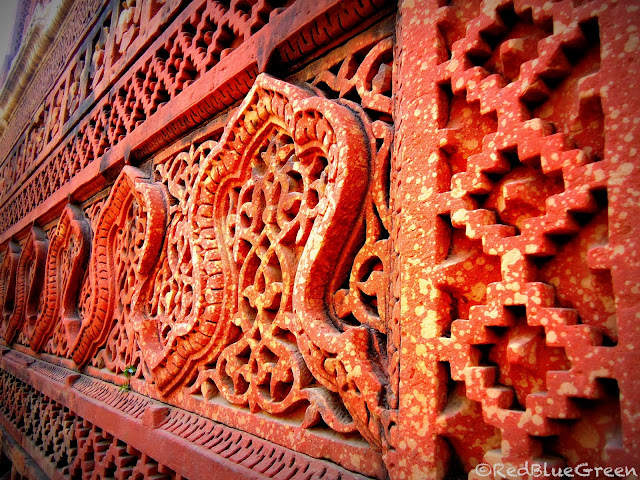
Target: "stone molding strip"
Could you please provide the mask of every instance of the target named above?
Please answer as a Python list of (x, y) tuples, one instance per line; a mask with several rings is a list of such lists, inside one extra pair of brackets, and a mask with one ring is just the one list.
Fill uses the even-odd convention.
[[(21, 43), (21, 47), (13, 60), (4, 85), (0, 93), (0, 137), (3, 133), (7, 124), (17, 112), (16, 107), (25, 92), (33, 88), (30, 82), (32, 77), (48, 54), (51, 44), (59, 33), (65, 31), (63, 25), (72, 6), (73, 0), (52, 1), (43, 9), (37, 10), (28, 27), (25, 37)], [(40, 89), (38, 93), (45, 93)], [(57, 51), (54, 55), (60, 55)]]
[[(0, 358), (0, 370), (33, 387), (37, 392), (68, 408), (74, 414), (107, 432), (126, 444), (172, 469), (184, 478), (243, 479), (283, 478), (292, 480), (305, 478), (353, 480), (369, 478), (345, 470), (333, 464), (275, 445), (252, 435), (174, 407), (170, 407), (131, 391), (123, 391), (116, 386), (39, 360), (11, 349), (3, 349)], [(38, 462), (46, 461), (43, 456), (31, 451), (29, 443), (4, 416), (0, 414), (0, 424), (13, 431), (11, 436), (20, 440), (21, 446)], [(60, 477), (59, 471), (54, 476), (55, 466), (40, 464), (52, 478)]]
[[(80, 6), (74, 9), (62, 30), (58, 48), (62, 53), (51, 53), (43, 60), (44, 64), (36, 73), (28, 92), (20, 98), (21, 104), (8, 126), (0, 139), (0, 180), (7, 175), (6, 170), (10, 169), (14, 179), (2, 194), (1, 201), (11, 197), (17, 189), (51, 153), (65, 137), (104, 95), (111, 86), (146, 48), (153, 39), (183, 7), (177, 0), (167, 3), (151, 18), (142, 22), (142, 32), (132, 40), (127, 52), (116, 60), (105, 65), (102, 79), (92, 88), (89, 63), (94, 50), (93, 42), (105, 24), (118, 19), (118, 3), (113, 1), (110, 8), (103, 8), (106, 0), (93, 0), (101, 3), (80, 2)], [(26, 137), (35, 129), (39, 116), (44, 113), (47, 134), (51, 135), (51, 140), (45, 143), (39, 153), (29, 160), (20, 159), (21, 149), (30, 140)], [(75, 70), (79, 71), (77, 90), (75, 94), (72, 90), (73, 77)], [(62, 104), (58, 116), (51, 114), (57, 99)], [(65, 35), (68, 31), (86, 32), (82, 37)], [(68, 105), (73, 101), (75, 96), (75, 108)]]

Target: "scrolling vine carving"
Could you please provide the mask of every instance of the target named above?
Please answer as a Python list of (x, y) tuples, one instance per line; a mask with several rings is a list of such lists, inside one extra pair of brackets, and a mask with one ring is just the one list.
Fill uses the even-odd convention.
[(3, 323), (7, 319), (13, 314), (15, 303), (16, 281), (17, 272), (20, 253), (20, 247), (15, 241), (10, 241), (8, 246), (4, 253), (4, 257), (0, 269), (0, 304), (2, 307), (2, 319)]
[[(105, 341), (112, 326), (114, 311), (118, 302), (117, 292), (126, 288), (126, 282), (133, 282), (138, 278), (148, 274), (156, 260), (161, 246), (166, 223), (166, 194), (163, 187), (148, 180), (143, 172), (134, 167), (126, 166), (118, 177), (100, 214), (92, 244), (92, 253), (89, 270), (92, 291), (87, 318), (77, 322), (77, 331), (69, 327), (70, 355), (78, 365), (85, 365)], [(118, 265), (123, 262), (131, 266), (124, 271)], [(131, 304), (135, 304), (135, 298), (130, 298)], [(127, 251), (121, 251), (124, 245)]]

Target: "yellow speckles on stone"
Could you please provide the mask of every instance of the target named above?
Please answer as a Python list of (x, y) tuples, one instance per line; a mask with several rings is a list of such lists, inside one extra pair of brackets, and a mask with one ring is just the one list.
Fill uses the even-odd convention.
[(541, 426), (543, 423), (543, 419), (541, 416), (536, 414), (537, 415), (533, 415), (531, 419), (532, 423), (537, 426)]
[(514, 295), (514, 303), (518, 305), (526, 304), (527, 300), (527, 295), (525, 295), (519, 292), (516, 292)]
[(458, 68), (459, 64), (458, 60), (456, 59), (452, 59), (448, 64), (446, 68), (447, 71), (452, 72), (453, 72)]
[(418, 201), (423, 202), (424, 202), (432, 196), (433, 192), (433, 188), (429, 188), (423, 187), (421, 193), (418, 197)]
[(624, 51), (627, 53), (632, 53), (636, 51), (637, 50), (640, 43), (640, 37), (637, 35), (631, 35), (628, 40), (625, 44), (624, 47)]
[(472, 138), (470, 139), (464, 139), (463, 142), (463, 146), (464, 148), (469, 150), (473, 150), (477, 148), (479, 144), (477, 139)]
[(576, 387), (572, 384), (568, 382), (564, 382), (560, 387), (557, 392), (562, 395), (574, 395), (578, 393)]
[(471, 289), (471, 291), (469, 295), (472, 300), (477, 302), (481, 302), (484, 298), (485, 297), (486, 289), (485, 285), (481, 282), (477, 282)]
[(418, 344), (416, 347), (416, 354), (419, 356), (423, 356), (427, 353), (427, 349), (425, 345), (423, 344)]
[(538, 248), (537, 245), (533, 244), (527, 244), (525, 247), (525, 253), (530, 254), (532, 254), (536, 252)]
[(589, 378), (592, 382), (598, 378), (603, 378), (610, 377), (611, 375), (611, 371), (607, 368), (602, 367), (589, 373)]
[(556, 332), (552, 331), (549, 331), (546, 336), (547, 340), (549, 343), (553, 343), (557, 342), (557, 336)]
[(437, 312), (434, 310), (429, 310), (425, 318), (422, 319), (420, 324), (421, 328), (421, 336), (426, 339), (429, 338), (434, 338), (439, 336), (439, 331), (437, 321)]
[(502, 257), (503, 266), (508, 267), (515, 265), (516, 263), (522, 259), (522, 255), (520, 251), (517, 249), (513, 249), (508, 252)]

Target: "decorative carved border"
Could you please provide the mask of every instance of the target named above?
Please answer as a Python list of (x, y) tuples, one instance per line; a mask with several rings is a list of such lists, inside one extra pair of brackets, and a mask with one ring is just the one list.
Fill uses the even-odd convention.
[[(42, 148), (46, 153), (34, 165), (41, 165), (27, 178), (5, 184), (20, 184), (19, 190), (12, 190), (0, 209), (0, 229), (14, 231), (21, 228), (14, 223), (23, 221), (33, 209), (62, 188), (82, 170), (95, 163), (94, 169), (105, 170), (127, 158), (146, 157), (188, 130), (242, 98), (248, 91), (258, 73), (276, 62), (282, 64), (297, 61), (310, 52), (319, 52), (361, 22), (362, 18), (377, 18), (386, 0), (368, 0), (360, 4), (347, 4), (333, 0), (313, 3), (297, 2), (274, 15), (269, 21), (270, 31), (255, 29), (255, 20), (245, 24), (246, 15), (228, 11), (215, 4), (210, 14), (214, 22), (228, 23), (236, 39), (245, 38), (241, 46), (224, 48), (228, 39), (214, 42), (203, 52), (194, 47), (197, 38), (188, 33), (194, 28), (207, 28), (206, 23), (186, 26), (201, 3), (191, 4), (171, 25), (162, 38), (156, 41), (136, 63), (84, 118), (55, 150)], [(177, 71), (172, 70), (172, 54), (189, 56), (190, 62), (180, 62)], [(177, 53), (167, 42), (167, 38), (186, 38)], [(157, 111), (161, 108), (172, 112), (171, 122)], [(102, 65), (93, 75), (101, 75), (107, 65)], [(43, 138), (44, 132), (34, 131), (37, 138)], [(244, 18), (240, 25), (234, 17)], [(33, 145), (36, 139), (24, 139)], [(306, 32), (312, 32), (311, 38), (306, 38)], [(147, 81), (139, 80), (140, 72)], [(42, 116), (42, 125), (48, 124)], [(104, 39), (105, 47), (111, 44)], [(147, 120), (140, 126), (142, 117)], [(136, 92), (132, 98), (128, 92)]]
[(83, 270), (89, 253), (91, 233), (89, 225), (84, 216), (83, 212), (73, 205), (67, 205), (59, 221), (49, 248), (47, 256), (44, 297), (44, 309), (38, 317), (32, 331), (26, 332), (32, 349), (35, 353), (41, 351), (52, 332), (56, 323), (60, 321), (68, 332), (68, 336), (73, 337), (73, 332), (77, 335), (77, 328), (73, 329), (73, 325), (78, 323), (77, 301), (80, 283), (84, 274)]
[(44, 273), (48, 242), (45, 233), (41, 228), (34, 226), (22, 248), (18, 264), (16, 289), (14, 310), (4, 326), (3, 337), (8, 344), (12, 343), (25, 322), (30, 323), (30, 320), (35, 319), (40, 301), (41, 289), (44, 279)]
[[(114, 459), (113, 454), (93, 453), (82, 445), (96, 433), (115, 445), (121, 446), (120, 454), (114, 450), (115, 460), (127, 452), (153, 460), (162, 471), (162, 464), (180, 478), (286, 478), (292, 480), (311, 478), (353, 480), (369, 478), (347, 471), (328, 462), (314, 459), (188, 412), (158, 403), (132, 392), (123, 392), (113, 385), (41, 361), (15, 351), (4, 350), (0, 359), (0, 380), (4, 401), (0, 417), (0, 422), (41, 465), (50, 478), (59, 478), (72, 472), (87, 472), (91, 469), (104, 470)], [(39, 407), (49, 420), (29, 435), (25, 435), (24, 409), (30, 402)], [(74, 435), (81, 437), (75, 448), (68, 441), (57, 443), (54, 438), (57, 433), (47, 431), (61, 421), (75, 424)], [(126, 469), (136, 468), (136, 462), (124, 460), (117, 465), (118, 479), (135, 474)], [(147, 478), (154, 472), (148, 471), (138, 478)], [(142, 456), (133, 452), (146, 452)]]

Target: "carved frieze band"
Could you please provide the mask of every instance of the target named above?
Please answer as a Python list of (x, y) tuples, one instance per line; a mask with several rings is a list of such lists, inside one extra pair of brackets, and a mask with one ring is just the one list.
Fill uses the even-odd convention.
[[(216, 397), (251, 411), (296, 418), (303, 429), (328, 428), (345, 435), (359, 434), (377, 450), (391, 448), (388, 429), (393, 425), (388, 396), (390, 366), (387, 355), (388, 242), (383, 232), (391, 227), (385, 182), (388, 177), (392, 129), (386, 121), (372, 120), (355, 101), (326, 99), (318, 87), (302, 88), (262, 74), (229, 122), (221, 139), (202, 143), (158, 166), (154, 177), (133, 166), (124, 167), (99, 210), (93, 231), (82, 210), (68, 204), (48, 245), (41, 230), (34, 227), (31, 239), (23, 246), (20, 264), (38, 261), (45, 288), (37, 311), (14, 308), (3, 338), (9, 344), (16, 340), (36, 352), (49, 352), (73, 360), (76, 366), (106, 367), (118, 375), (134, 366), (136, 377), (170, 400), (176, 395)], [(382, 41), (353, 78), (321, 79), (328, 83), (353, 82), (361, 93), (362, 103), (388, 120), (391, 111), (387, 99), (391, 41)], [(35, 268), (13, 267), (12, 255), (6, 255), (6, 309), (14, 295), (19, 302), (26, 294), (13, 295), (10, 282), (34, 285)], [(379, 83), (358, 83), (372, 69), (382, 76)]]
[[(123, 392), (114, 386), (37, 360), (26, 369), (20, 364), (30, 357), (14, 352), (3, 352), (5, 356), (0, 371), (0, 425), (9, 432), (18, 433), (21, 446), (35, 459), (50, 478), (97, 478), (172, 480), (188, 478), (203, 478), (202, 472), (214, 468), (221, 478), (272, 478), (334, 480), (355, 480), (364, 478), (324, 461), (316, 460), (183, 410), (169, 408), (133, 392)], [(153, 437), (158, 445), (164, 442), (170, 449), (156, 448), (145, 451), (140, 448)], [(109, 410), (119, 412), (117, 425), (110, 422)], [(75, 408), (71, 408), (60, 400), (73, 396)], [(176, 459), (187, 455), (192, 462), (181, 462)], [(132, 429), (141, 434), (131, 434)]]
[[(280, 2), (263, 1), (250, 5), (243, 1), (223, 2), (202, 0), (188, 4), (178, 1), (136, 0), (129, 2), (116, 2), (94, 29), (92, 40), (82, 47), (45, 103), (46, 107), (37, 111), (11, 151), (6, 153), (0, 171), (0, 188), (4, 193), (0, 210), (0, 229), (4, 231), (22, 219), (94, 161), (99, 160), (144, 124), (162, 108), (195, 83), (205, 83), (206, 87), (197, 91), (209, 93), (192, 105), (193, 99), (174, 110), (175, 120), (142, 139), (140, 144), (127, 146), (139, 148), (141, 156), (149, 155), (201, 122), (243, 98), (258, 74), (275, 58), (290, 63), (344, 35), (345, 29), (378, 14), (388, 0), (369, 0), (348, 5), (333, 1), (320, 2), (315, 13), (307, 11), (303, 1), (279, 8)], [(177, 19), (127, 71), (134, 56), (128, 49), (143, 48), (174, 14)], [(291, 24), (315, 32), (310, 42), (301, 32), (288, 32)], [(271, 36), (256, 34), (268, 23), (280, 24), (282, 28), (273, 27)], [(229, 70), (230, 57), (236, 58), (232, 74)], [(13, 145), (13, 140), (1, 145)]]

